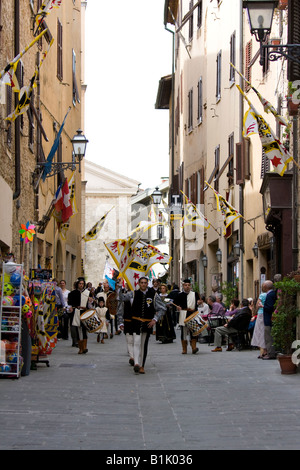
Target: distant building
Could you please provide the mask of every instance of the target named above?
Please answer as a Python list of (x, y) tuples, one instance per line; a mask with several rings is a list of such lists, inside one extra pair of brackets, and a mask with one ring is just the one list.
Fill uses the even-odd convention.
[[(91, 241), (85, 242), (84, 254), (85, 266), (85, 278), (96, 287), (103, 279), (103, 275), (106, 259), (109, 254), (103, 243), (122, 238), (127, 238), (131, 230), (130, 223), (131, 201), (131, 197), (137, 193), (139, 182), (117, 173), (85, 159), (85, 179), (86, 183), (85, 196), (85, 226), (83, 230), (83, 235), (89, 231), (94, 225), (106, 212), (112, 209), (106, 218), (104, 226), (98, 234), (96, 239)], [(114, 266), (113, 260), (109, 257), (109, 263)]]

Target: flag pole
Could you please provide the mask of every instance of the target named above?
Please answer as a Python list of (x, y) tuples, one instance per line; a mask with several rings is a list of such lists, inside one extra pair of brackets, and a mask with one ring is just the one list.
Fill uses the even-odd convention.
[[(210, 225), (215, 231), (219, 236), (221, 236), (218, 231), (219, 230), (215, 228), (206, 217), (202, 214), (203, 217), (207, 220)], [(200, 218), (201, 216), (195, 204), (192, 203), (195, 208), (196, 211), (199, 216)], [(183, 191), (181, 190), (180, 192), (185, 196), (187, 202), (188, 200), (189, 202), (189, 199)], [(205, 228), (204, 226), (203, 228)]]
[[(251, 88), (256, 94), (264, 106), (263, 102), (261, 101), (264, 100), (264, 99), (258, 91), (246, 78), (235, 66), (235, 65), (230, 62), (230, 64), (235, 70), (238, 74)], [(287, 128), (291, 128), (291, 123), (287, 122), (281, 115), (279, 115), (274, 107), (270, 102), (269, 105), (269, 109), (275, 118), (275, 119), (279, 120), (281, 124), (285, 125)]]
[[(246, 219), (245, 218), (239, 211), (238, 213), (243, 220), (254, 230), (255, 230), (255, 227), (251, 225), (251, 223)], [(205, 180), (205, 184), (208, 186), (215, 192), (211, 185), (206, 181)]]
[[(236, 88), (237, 87), (239, 91), (245, 99), (250, 107), (254, 112), (256, 115), (260, 116), (260, 115), (255, 108), (248, 98), (242, 90), (240, 86), (236, 84)], [(275, 141), (279, 141), (279, 140), (274, 133), (270, 126), (269, 127), (269, 128), (273, 138)], [(293, 156), (289, 154), (292, 159), (293, 163), (300, 169), (300, 165), (294, 160)]]
[[(115, 206), (112, 206), (110, 210), (106, 212), (107, 213), (103, 215), (98, 221), (88, 232), (99, 223), (102, 218), (107, 216)], [(77, 242), (79, 243), (81, 242), (86, 235), (86, 234)]]
[(48, 31), (48, 28), (44, 30), (29, 44), (29, 45), (25, 47), (25, 49), (21, 52), (10, 62), (7, 65), (0, 73), (0, 80), (6, 72), (10, 69), (12, 65), (19, 61), (24, 54)]

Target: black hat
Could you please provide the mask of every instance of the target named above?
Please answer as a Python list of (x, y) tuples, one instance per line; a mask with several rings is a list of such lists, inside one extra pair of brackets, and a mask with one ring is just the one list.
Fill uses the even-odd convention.
[(98, 300), (98, 302), (103, 301), (101, 302), (105, 302), (104, 298), (103, 297), (99, 297)]
[(191, 283), (191, 280), (189, 279), (185, 279), (184, 278), (183, 283)]

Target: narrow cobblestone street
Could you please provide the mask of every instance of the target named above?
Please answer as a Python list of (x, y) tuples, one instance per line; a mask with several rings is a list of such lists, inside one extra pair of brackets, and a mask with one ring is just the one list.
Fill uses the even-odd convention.
[(71, 341), (59, 341), (50, 358), (50, 367), (39, 363), (37, 371), (31, 371), (30, 375), (16, 380), (4, 379), (0, 380), (1, 405), (0, 450), (15, 450), (116, 450), (159, 451), (230, 450), (253, 449), (262, 450), (299, 449), (300, 414), (299, 397), (299, 374), (288, 376), (281, 375), (277, 361), (264, 361), (257, 359), (258, 351), (254, 350), (213, 353), (207, 344), (199, 344), (200, 352), (196, 355), (182, 355), (178, 330), (177, 339), (173, 344), (156, 343), (155, 336), (151, 337), (145, 375), (136, 375), (128, 363), (124, 335), (116, 336), (102, 344), (96, 342), (96, 335), (89, 335), (87, 355), (77, 355), (77, 349), (71, 347)]

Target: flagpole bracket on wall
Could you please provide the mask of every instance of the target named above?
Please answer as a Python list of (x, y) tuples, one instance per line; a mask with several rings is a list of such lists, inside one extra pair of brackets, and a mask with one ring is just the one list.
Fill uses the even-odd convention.
[[(51, 165), (51, 170), (46, 174), (46, 178), (48, 178), (56, 175), (67, 170), (75, 171), (76, 167), (76, 165), (79, 165), (79, 174), (81, 171), (81, 161), (77, 162), (78, 161), (75, 161), (71, 162), (52, 162)], [(49, 164), (45, 163), (38, 163), (35, 170), (32, 175), (34, 181), (40, 177), (43, 173), (44, 167)]]
[(271, 44), (265, 45), (261, 44), (261, 65), (264, 65), (265, 54), (267, 54), (268, 59), (273, 62), (276, 61), (282, 57), (286, 59), (300, 64), (300, 44), (273, 45)]

